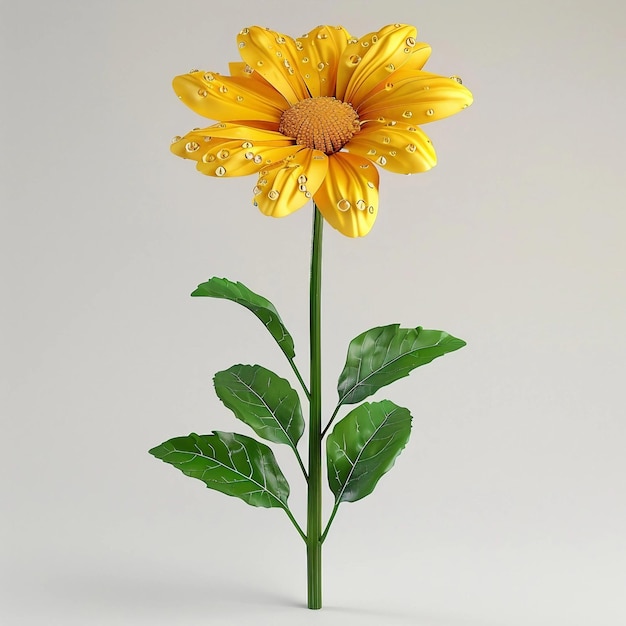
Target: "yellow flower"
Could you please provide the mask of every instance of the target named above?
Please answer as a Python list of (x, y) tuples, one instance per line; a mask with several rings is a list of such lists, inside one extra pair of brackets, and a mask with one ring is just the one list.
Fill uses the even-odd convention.
[(237, 39), (243, 62), (230, 64), (230, 76), (194, 70), (173, 80), (174, 90), (182, 101), (197, 113), (220, 123), (174, 138), (171, 148), (176, 155), (197, 161), (197, 170), (208, 175), (222, 177), (256, 174), (258, 179), (253, 191), (255, 205), (266, 215), (282, 218), (314, 200), (327, 222), (349, 237), (366, 236), (375, 221), (378, 208), (378, 172), (374, 164), (393, 172), (408, 174), (430, 170), (436, 163), (434, 147), (419, 126), (451, 115), (472, 104), (472, 95), (457, 79), (421, 71), (430, 54), (430, 46), (416, 41), (416, 28), (395, 23), (360, 38), (352, 37), (343, 27), (319, 26), (298, 40), (256, 25), (242, 30)]

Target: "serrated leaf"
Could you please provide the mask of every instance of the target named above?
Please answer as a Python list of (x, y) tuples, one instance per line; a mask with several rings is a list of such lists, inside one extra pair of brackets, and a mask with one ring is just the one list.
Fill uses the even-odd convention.
[(252, 291), (240, 282), (235, 283), (223, 278), (213, 277), (208, 281), (199, 285), (192, 293), (192, 297), (211, 297), (231, 300), (243, 306), (252, 312), (257, 318), (261, 320), (289, 360), (295, 358), (294, 344), (293, 340), (286, 328), (273, 304), (268, 300)]
[(442, 355), (457, 350), (466, 345), (464, 341), (454, 337), (443, 331), (433, 330), (426, 330), (421, 327), (410, 329), (399, 328), (399, 323), (371, 329), (354, 338), (349, 345), (346, 363), (338, 381), (339, 405), (356, 403), (371, 395), (383, 387), (409, 374), (414, 369), (429, 362)]
[(398, 406), (387, 400), (375, 403), (365, 403), (354, 409), (336, 424), (326, 443), (328, 476), (329, 485), (336, 499), (336, 503), (356, 501), (370, 494), (382, 476), (393, 467), (395, 460), (405, 446), (409, 438), (411, 426), (411, 416), (408, 410)]
[(289, 486), (277, 463), (273, 453), (269, 447), (249, 437), (240, 434), (215, 431), (209, 435), (199, 435), (192, 433), (188, 436), (173, 438), (150, 450), (150, 454), (174, 466), (188, 476), (201, 480), (210, 488), (241, 499), (253, 506), (269, 508), (276, 507), (287, 509), (287, 501), (289, 494)]
[(221, 401), (241, 420), (253, 428), (258, 435), (272, 442), (283, 443), (295, 448), (304, 431), (304, 424), (299, 397), (287, 380), (258, 365), (235, 365), (227, 370), (219, 372), (214, 376), (214, 384), (216, 392)]

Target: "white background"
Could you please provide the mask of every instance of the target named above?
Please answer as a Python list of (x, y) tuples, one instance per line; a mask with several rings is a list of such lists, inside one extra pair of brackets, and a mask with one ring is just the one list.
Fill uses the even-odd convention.
[[(622, 2), (451, 2), (318, 0), (314, 2), (40, 1), (2, 2), (2, 229), (2, 480), (0, 621), (7, 626), (265, 624), (468, 626), (615, 626), (626, 623), (626, 500), (625, 350), (624, 75), (626, 11)], [(169, 138), (205, 123), (176, 100), (170, 78), (193, 67), (224, 72), (237, 55), (236, 33), (255, 23), (297, 36), (321, 23), (341, 24), (358, 36), (392, 22), (414, 23), (434, 51), (426, 70), (461, 76), (476, 98), (469, 110), (425, 128), (438, 151), (439, 165), (429, 174), (409, 177), (382, 174), (379, 218), (370, 236), (353, 241), (325, 228), (323, 309), (325, 409), (334, 407), (335, 385), (349, 340), (369, 327), (388, 323), (444, 329), (467, 340), (469, 346), (420, 370), (379, 394), (411, 409), (415, 422), (410, 444), (371, 497), (342, 506), (325, 546), (323, 612), (305, 610), (305, 549), (281, 510), (254, 509), (206, 488), (146, 454), (149, 448), (172, 436), (218, 429), (246, 431), (217, 400), (210, 383), (214, 373), (235, 363), (260, 363), (289, 376), (280, 352), (252, 314), (228, 302), (188, 297), (197, 284), (215, 275), (241, 281), (274, 302), (294, 337), (299, 361), (306, 372), (310, 206), (281, 221), (264, 217), (250, 204), (254, 179), (208, 179), (169, 153)], [(291, 481), (294, 513), (303, 519), (304, 497), (297, 466), (282, 449), (278, 457)]]

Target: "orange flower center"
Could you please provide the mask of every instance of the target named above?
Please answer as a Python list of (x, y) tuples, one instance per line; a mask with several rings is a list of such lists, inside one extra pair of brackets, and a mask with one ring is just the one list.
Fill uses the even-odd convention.
[(355, 134), (359, 131), (360, 127), (358, 115), (351, 105), (331, 97), (316, 97), (300, 101), (282, 114), (279, 127), (279, 132), (295, 140), (297, 144), (332, 154), (342, 149)]

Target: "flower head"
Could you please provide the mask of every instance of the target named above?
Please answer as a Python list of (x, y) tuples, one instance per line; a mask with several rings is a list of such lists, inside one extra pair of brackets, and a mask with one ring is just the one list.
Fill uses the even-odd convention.
[(451, 115), (470, 105), (473, 97), (457, 77), (446, 77), (422, 71), (431, 51), (429, 45), (416, 41), (416, 28), (395, 23), (360, 38), (352, 37), (343, 27), (319, 26), (298, 40), (256, 25), (242, 30), (237, 39), (243, 62), (230, 64), (230, 76), (195, 70), (174, 79), (173, 88), (181, 100), (195, 112), (219, 123), (174, 138), (171, 148), (176, 155), (197, 161), (197, 169), (207, 175), (223, 177), (253, 174), (259, 176), (253, 191), (253, 202), (266, 215), (282, 218), (314, 200), (326, 221), (345, 235), (352, 237), (367, 235), (375, 220), (378, 208), (378, 166), (396, 173), (410, 174), (429, 170), (437, 163), (433, 146), (419, 126)]

